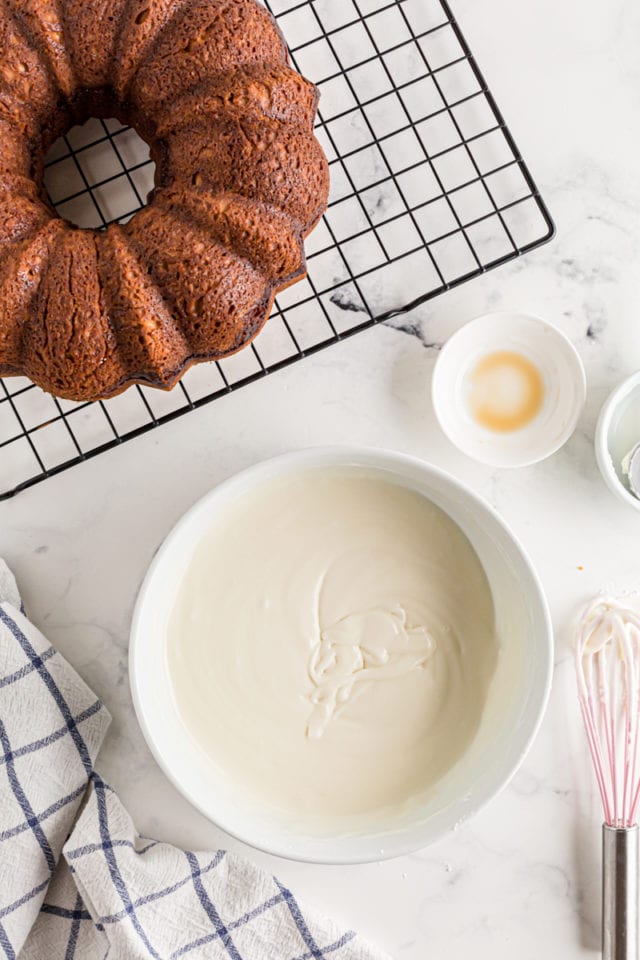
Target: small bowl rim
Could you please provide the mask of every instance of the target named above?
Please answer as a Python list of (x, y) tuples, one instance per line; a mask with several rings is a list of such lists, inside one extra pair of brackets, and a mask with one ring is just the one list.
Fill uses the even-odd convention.
[[(476, 462), (500, 469), (520, 469), (542, 462), (557, 453), (569, 440), (575, 431), (585, 406), (587, 395), (587, 381), (585, 368), (581, 358), (574, 344), (565, 333), (552, 323), (536, 315), (514, 310), (500, 310), (482, 314), (471, 319), (451, 335), (442, 348), (435, 364), (431, 388), (432, 404), (440, 428), (449, 441), (463, 454)], [(547, 328), (562, 343), (571, 359), (579, 398), (573, 413), (560, 437), (544, 453), (532, 457), (525, 455), (519, 460), (506, 462), (499, 458), (472, 453), (451, 434), (445, 425), (441, 412), (444, 399), (444, 392), (441, 385), (442, 369), (442, 360), (454, 345), (465, 337), (471, 328), (484, 322), (507, 318), (517, 316), (532, 321), (538, 326)]]
[(596, 458), (600, 472), (607, 486), (617, 499), (636, 510), (640, 512), (640, 499), (636, 498), (624, 485), (618, 476), (609, 449), (609, 438), (613, 416), (626, 396), (632, 392), (633, 388), (640, 385), (640, 370), (624, 379), (610, 392), (602, 407), (597, 421), (594, 440)]
[(298, 862), (338, 865), (362, 864), (391, 859), (423, 849), (445, 836), (452, 826), (440, 826), (428, 840), (422, 841), (418, 825), (407, 836), (385, 836), (385, 845), (373, 858), (370, 854), (336, 851), (341, 839), (336, 837), (332, 854), (310, 856), (278, 842), (266, 842), (252, 833), (250, 819), (246, 818), (241, 829), (228, 823), (223, 810), (211, 811), (173, 772), (168, 751), (164, 752), (147, 720), (137, 661), (146, 604), (156, 572), (182, 531), (211, 499), (223, 496), (229, 489), (250, 479), (259, 479), (270, 470), (302, 469), (310, 465), (373, 465), (394, 469), (401, 477), (403, 468), (418, 470), (448, 484), (489, 517), (509, 540), (529, 580), (529, 587), (541, 624), (539, 643), (539, 672), (542, 679), (532, 696), (532, 717), (518, 739), (517, 754), (509, 764), (496, 764), (496, 777), (480, 794), (464, 816), (465, 820), (475, 816), (500, 794), (517, 773), (534, 743), (546, 714), (552, 687), (554, 663), (554, 633), (548, 602), (540, 577), (521, 541), (500, 514), (476, 492), (446, 471), (420, 458), (388, 449), (344, 444), (303, 448), (260, 461), (235, 473), (211, 489), (187, 510), (171, 529), (153, 558), (141, 585), (132, 617), (128, 663), (130, 688), (136, 716), (147, 745), (163, 773), (183, 797), (210, 822), (235, 839), (265, 853)]

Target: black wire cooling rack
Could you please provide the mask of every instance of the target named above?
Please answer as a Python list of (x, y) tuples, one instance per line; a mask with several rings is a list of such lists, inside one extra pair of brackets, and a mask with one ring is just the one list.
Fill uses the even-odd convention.
[[(317, 132), (330, 160), (332, 185), (329, 211), (307, 243), (309, 277), (280, 295), (266, 328), (252, 346), (230, 359), (194, 367), (170, 394), (139, 386), (106, 403), (80, 404), (55, 400), (21, 377), (0, 381), (0, 499), (86, 460), (359, 331), (411, 309), (445, 291), (513, 259), (551, 239), (555, 226), (446, 0), (271, 0), (266, 4), (276, 16), (290, 46), (295, 66), (320, 86), (322, 97)], [(113, 121), (92, 121), (73, 130), (55, 145), (47, 159), (46, 187), (60, 215), (84, 227), (100, 227), (132, 217), (153, 185), (153, 167), (146, 146), (131, 129)]]

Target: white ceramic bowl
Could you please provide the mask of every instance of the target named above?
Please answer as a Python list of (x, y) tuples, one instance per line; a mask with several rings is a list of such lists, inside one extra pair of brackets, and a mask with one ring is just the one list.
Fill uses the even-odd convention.
[(595, 446), (597, 461), (603, 477), (608, 487), (617, 498), (636, 510), (640, 510), (640, 500), (631, 494), (625, 482), (621, 469), (621, 460), (640, 440), (640, 373), (636, 373), (623, 382), (614, 390), (605, 403), (600, 414), (596, 429)]
[[(508, 782), (522, 761), (538, 729), (549, 694), (552, 668), (552, 633), (546, 601), (539, 581), (523, 550), (499, 516), (476, 495), (443, 472), (419, 460), (391, 452), (344, 447), (301, 451), (259, 464), (226, 481), (198, 502), (175, 527), (155, 558), (141, 589), (133, 619), (130, 652), (130, 682), (138, 719), (153, 754), (170, 780), (203, 814), (232, 835), (256, 847), (281, 856), (313, 862), (342, 863), (367, 862), (400, 855), (424, 847), (479, 810)], [(492, 590), (502, 650), (480, 729), (469, 751), (438, 785), (437, 797), (427, 806), (400, 817), (394, 829), (385, 833), (327, 837), (296, 834), (250, 806), (232, 783), (223, 782), (199, 761), (197, 749), (183, 728), (172, 697), (166, 661), (166, 628), (181, 576), (197, 544), (217, 515), (239, 496), (279, 477), (349, 464), (380, 472), (384, 477), (421, 493), (448, 513), (468, 536), (485, 568)]]
[[(580, 358), (570, 341), (556, 328), (541, 320), (521, 314), (504, 312), (485, 315), (469, 322), (452, 336), (441, 352), (435, 367), (432, 390), (434, 409), (442, 430), (460, 450), (477, 461), (498, 467), (523, 467), (545, 459), (562, 447), (574, 431), (586, 400), (586, 377)], [(538, 415), (524, 428), (508, 433), (494, 432), (479, 425), (471, 416), (466, 400), (464, 386), (467, 377), (484, 356), (499, 351), (513, 351), (529, 359), (542, 374), (545, 390), (544, 404)]]

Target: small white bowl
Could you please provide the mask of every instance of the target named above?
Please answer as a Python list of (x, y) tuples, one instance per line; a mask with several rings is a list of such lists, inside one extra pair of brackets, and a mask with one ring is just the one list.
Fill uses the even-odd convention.
[[(443, 431), (460, 450), (477, 461), (496, 467), (524, 467), (545, 459), (562, 447), (574, 432), (586, 399), (586, 379), (583, 365), (577, 352), (565, 335), (546, 322), (523, 314), (502, 312), (485, 315), (471, 321), (453, 335), (442, 350), (435, 367), (432, 390), (435, 413)], [(483, 427), (474, 420), (467, 406), (464, 386), (468, 376), (484, 356), (501, 351), (518, 353), (532, 362), (542, 376), (545, 390), (543, 406), (537, 416), (523, 428), (509, 432), (496, 432)]]
[[(540, 582), (528, 558), (502, 519), (480, 498), (446, 474), (422, 461), (392, 452), (338, 447), (300, 451), (260, 464), (228, 480), (195, 505), (177, 525), (155, 557), (140, 592), (133, 619), (130, 649), (130, 681), (135, 708), (144, 735), (158, 763), (179, 791), (207, 817), (234, 836), (269, 853), (310, 862), (339, 863), (371, 862), (404, 854), (426, 846), (475, 813), (503, 788), (522, 763), (541, 722), (549, 694), (553, 661), (552, 631), (548, 609)], [(422, 494), (448, 513), (468, 536), (485, 569), (493, 593), (501, 653), (479, 731), (467, 753), (443, 779), (426, 806), (399, 815), (393, 829), (342, 836), (303, 835), (266, 810), (258, 809), (235, 784), (222, 779), (206, 764), (182, 724), (172, 693), (166, 655), (167, 626), (182, 576), (201, 539), (231, 502), (273, 480), (341, 466), (361, 467)]]
[(621, 461), (640, 440), (640, 372), (631, 376), (617, 387), (611, 394), (605, 403), (600, 414), (596, 428), (595, 441), (596, 458), (602, 475), (608, 487), (617, 498), (636, 510), (640, 510), (640, 500), (633, 495), (628, 488), (621, 469)]

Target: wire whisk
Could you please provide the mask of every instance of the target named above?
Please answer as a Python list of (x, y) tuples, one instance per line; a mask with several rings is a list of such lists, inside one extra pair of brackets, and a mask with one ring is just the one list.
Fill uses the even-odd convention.
[(611, 598), (599, 598), (588, 607), (582, 618), (576, 644), (576, 661), (580, 703), (603, 806), (605, 822), (612, 827), (629, 827), (635, 824), (640, 796), (640, 772), (638, 768), (638, 752), (640, 728), (640, 616), (631, 610), (622, 608)]
[(638, 960), (638, 856), (639, 850), (637, 816), (640, 797), (640, 771), (638, 761), (640, 730), (640, 616), (609, 597), (599, 597), (588, 606), (583, 615), (577, 632), (575, 654), (579, 698), (587, 737), (604, 812), (603, 843), (603, 955), (606, 960)]

